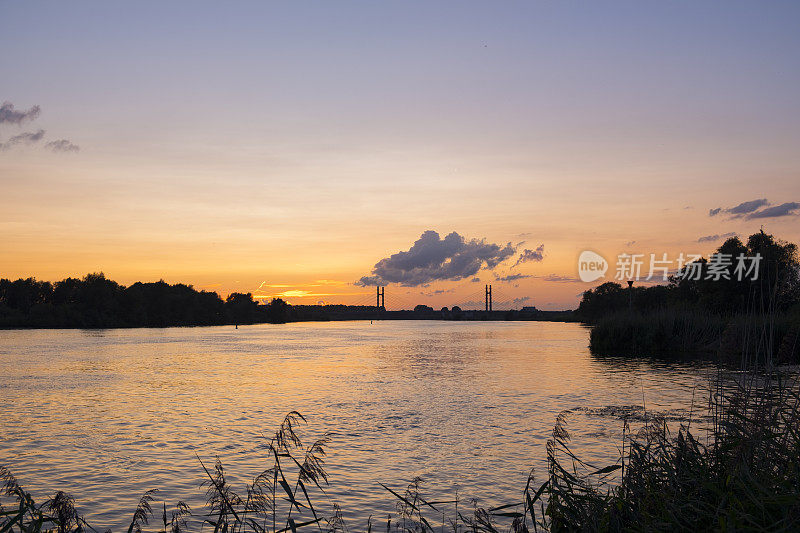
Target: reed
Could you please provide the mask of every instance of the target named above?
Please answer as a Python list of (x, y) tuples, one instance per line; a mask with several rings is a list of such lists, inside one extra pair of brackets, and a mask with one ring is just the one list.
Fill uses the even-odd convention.
[(800, 362), (800, 318), (792, 315), (741, 315), (725, 317), (689, 309), (670, 309), (643, 314), (619, 312), (608, 315), (596, 321), (590, 333), (590, 349), (597, 355), (619, 355), (645, 357), (656, 355), (678, 355), (713, 359), (749, 368), (757, 358), (762, 366), (773, 364), (790, 364)]

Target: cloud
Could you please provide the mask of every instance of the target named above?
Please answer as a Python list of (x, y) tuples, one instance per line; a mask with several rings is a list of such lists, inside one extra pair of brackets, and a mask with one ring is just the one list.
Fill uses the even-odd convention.
[(435, 281), (444, 280), (459, 280), (473, 276), (482, 268), (493, 269), (513, 255), (517, 251), (510, 243), (503, 245), (487, 243), (485, 239), (472, 239), (468, 241), (456, 232), (452, 232), (442, 239), (436, 231), (426, 230), (408, 251), (401, 251), (379, 261), (375, 264), (370, 275), (361, 277), (355, 284), (363, 286), (396, 283), (405, 286), (418, 286)]
[(800, 209), (800, 203), (796, 202), (789, 202), (771, 207), (752, 213), (747, 216), (748, 219), (771, 218), (786, 216), (797, 215), (797, 210)]
[(37, 104), (26, 111), (19, 111), (15, 109), (14, 105), (9, 102), (4, 102), (0, 107), (0, 124), (7, 123), (20, 125), (24, 122), (33, 120), (39, 116), (41, 109)]
[(470, 280), (470, 281), (474, 283), (480, 282), (481, 281), (479, 277), (475, 277)]
[(520, 297), (512, 299), (512, 304), (515, 305), (523, 304), (532, 300), (532, 298), (528, 296), (523, 296), (525, 297)]
[(731, 237), (735, 237), (737, 234), (734, 232), (729, 232), (729, 233), (709, 235), (698, 238), (697, 241), (699, 243), (709, 242), (713, 242), (717, 241), (721, 239), (726, 239)]
[(512, 274), (505, 276), (501, 277), (499, 276), (495, 276), (496, 281), (503, 282), (508, 282), (515, 281), (521, 279), (533, 277), (532, 275), (520, 274)]
[[(7, 123), (21, 125), (23, 122), (35, 120), (39, 115), (41, 110), (37, 104), (26, 111), (19, 111), (15, 109), (14, 105), (9, 102), (4, 102), (0, 107), (0, 124)], [(26, 132), (12, 137), (4, 143), (0, 143), (0, 150), (7, 150), (14, 146), (22, 144), (32, 144), (37, 143), (43, 139), (46, 131), (40, 128), (37, 132)], [(66, 139), (61, 139), (47, 142), (44, 147), (56, 153), (71, 152), (77, 152), (81, 150), (79, 146)]]
[(717, 208), (709, 210), (709, 216), (715, 216), (721, 213), (725, 213), (731, 215), (731, 218), (739, 218), (750, 213), (754, 212), (760, 208), (769, 205), (767, 198), (762, 198), (743, 202), (731, 208)]
[(379, 276), (363, 276), (358, 280), (352, 283), (357, 286), (379, 286), (385, 284), (384, 280)]
[(743, 202), (736, 206), (732, 208), (724, 210), (728, 213), (735, 215), (742, 215), (753, 212), (762, 207), (769, 204), (766, 198), (765, 198)]
[(22, 144), (32, 144), (37, 143), (45, 136), (45, 130), (41, 129), (35, 132), (25, 132), (12, 137), (6, 143), (0, 143), (0, 150), (7, 150), (14, 146)]
[(516, 262), (513, 266), (517, 266), (518, 264), (526, 262), (531, 261), (539, 262), (543, 260), (544, 246), (545, 245), (541, 244), (535, 250), (525, 249), (519, 257)]
[(60, 139), (46, 143), (45, 147), (56, 153), (61, 152), (76, 152), (80, 151), (80, 147), (65, 139)]
[(548, 282), (565, 283), (582, 283), (582, 281), (578, 278), (566, 276), (555, 274), (547, 274), (549, 275), (538, 277), (538, 278)]
[(455, 304), (454, 307), (459, 307), (466, 310), (477, 309), (484, 309), (485, 305), (485, 301), (477, 301), (471, 300)]

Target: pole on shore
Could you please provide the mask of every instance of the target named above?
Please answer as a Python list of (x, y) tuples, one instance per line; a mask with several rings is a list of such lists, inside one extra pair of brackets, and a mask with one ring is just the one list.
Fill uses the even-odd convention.
[(632, 280), (627, 280), (628, 287), (629, 301), (629, 312), (632, 312), (632, 289), (634, 281)]

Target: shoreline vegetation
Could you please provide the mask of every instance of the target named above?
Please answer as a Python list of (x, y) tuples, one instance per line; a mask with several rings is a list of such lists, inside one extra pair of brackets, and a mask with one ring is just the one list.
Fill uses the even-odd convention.
[[(800, 262), (796, 245), (779, 240), (768, 234), (759, 232), (750, 236), (744, 244), (738, 237), (731, 237), (717, 249), (716, 253), (729, 255), (762, 256), (757, 280), (737, 280), (733, 265), (726, 266), (719, 280), (707, 280), (708, 262), (702, 258), (695, 265), (699, 280), (684, 275), (691, 268), (687, 265), (675, 275), (670, 276), (667, 284), (624, 288), (619, 283), (607, 282), (585, 292), (576, 313), (578, 318), (591, 326), (590, 347), (593, 353), (601, 355), (650, 356), (678, 356), (713, 359), (726, 364), (800, 364)], [(772, 354), (768, 361), (758, 355)]]
[(364, 320), (517, 320), (577, 321), (572, 311), (509, 310), (491, 311), (462, 310), (458, 307), (435, 310), (423, 304), (412, 310), (388, 311), (381, 307), (362, 305), (291, 305), (277, 297), (265, 303), (256, 302), (251, 293), (232, 293), (224, 301), (216, 292), (198, 291), (192, 285), (178, 284), (171, 285), (163, 281), (148, 283), (137, 282), (127, 287), (105, 277), (104, 273), (92, 273), (81, 279), (69, 278), (53, 283), (32, 278), (14, 280), (0, 279), (0, 329), (55, 328), (101, 329), (112, 328), (163, 327), (183, 327), (225, 325), (238, 325), (311, 321)]

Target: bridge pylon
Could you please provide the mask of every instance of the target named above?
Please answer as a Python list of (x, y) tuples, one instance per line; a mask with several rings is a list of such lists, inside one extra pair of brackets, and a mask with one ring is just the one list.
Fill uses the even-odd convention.
[(385, 287), (376, 286), (376, 306), (378, 309), (385, 308)]

